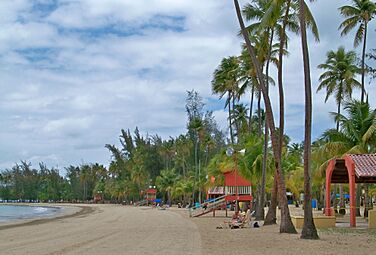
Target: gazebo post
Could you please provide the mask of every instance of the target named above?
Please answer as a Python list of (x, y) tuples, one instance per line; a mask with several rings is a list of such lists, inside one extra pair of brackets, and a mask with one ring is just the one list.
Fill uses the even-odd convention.
[(325, 215), (328, 216), (332, 216), (331, 203), (331, 194), (330, 196), (331, 190), (331, 179), (332, 173), (334, 169), (335, 160), (331, 160), (329, 163), (329, 164), (326, 171), (326, 195), (325, 200), (326, 198), (325, 209)]
[(355, 167), (354, 163), (351, 158), (347, 156), (346, 158), (345, 156), (346, 162), (346, 166), (348, 173), (349, 180), (350, 202), (350, 227), (356, 227), (356, 197), (355, 178)]

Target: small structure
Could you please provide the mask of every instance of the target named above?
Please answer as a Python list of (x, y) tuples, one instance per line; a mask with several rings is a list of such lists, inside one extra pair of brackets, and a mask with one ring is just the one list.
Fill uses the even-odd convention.
[(207, 200), (214, 199), (222, 196), (226, 196), (225, 200), (229, 202), (235, 201), (246, 202), (252, 202), (253, 197), (252, 196), (252, 191), (251, 182), (247, 181), (236, 172), (236, 170), (235, 170), (224, 173), (225, 178), (224, 182), (224, 186), (217, 187), (210, 187), (207, 192)]
[(103, 200), (103, 193), (102, 191), (98, 191), (94, 196), (93, 202), (96, 203), (101, 203), (105, 202)]
[(251, 182), (246, 180), (238, 174), (236, 170), (232, 170), (234, 171), (227, 172), (223, 175), (225, 176), (224, 186), (226, 198), (226, 201), (251, 202), (252, 202), (253, 196), (252, 198), (252, 193)]
[[(226, 208), (226, 217), (227, 215), (227, 209), (226, 204), (230, 202), (247, 202), (251, 203), (253, 199), (252, 194), (251, 182), (248, 181), (238, 174), (236, 170), (232, 170), (224, 173), (224, 186), (216, 187), (210, 187), (207, 192), (207, 201), (204, 203), (207, 210), (194, 216), (197, 217), (205, 214), (212, 211), (215, 217), (215, 210), (222, 208)], [(236, 207), (238, 210), (238, 205)]]
[(342, 158), (334, 159), (330, 161), (326, 171), (326, 203), (325, 214), (328, 216), (332, 216), (333, 212), (331, 209), (331, 195), (330, 187), (331, 183), (349, 183), (350, 194), (350, 227), (356, 227), (356, 194), (355, 183), (376, 183), (376, 154), (348, 154)]
[(149, 187), (146, 191), (145, 199), (147, 200), (147, 204), (155, 202), (156, 198), (156, 196), (157, 190), (155, 186), (149, 186)]

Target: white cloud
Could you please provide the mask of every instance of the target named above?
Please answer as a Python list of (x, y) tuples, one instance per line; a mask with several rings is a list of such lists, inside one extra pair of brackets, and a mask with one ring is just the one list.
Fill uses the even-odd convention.
[[(79, 1), (63, 0), (57, 5), (48, 0), (26, 1), (0, 1), (0, 122), (0, 139), (2, 143), (0, 150), (0, 168), (8, 167), (15, 162), (25, 159), (31, 160), (34, 164), (41, 160), (52, 165), (64, 166), (86, 162), (108, 163), (109, 154), (104, 147), (105, 143), (117, 144), (120, 128), (134, 129), (137, 125), (143, 133), (159, 134), (165, 137), (178, 135), (186, 130), (185, 100), (186, 90), (196, 89), (206, 99), (212, 98), (210, 83), (213, 71), (223, 57), (239, 54), (241, 39), (237, 35), (238, 25), (231, 1), (145, 0), (140, 1), (120, 0), (85, 0)], [(302, 63), (299, 38), (291, 36), (290, 49), (291, 55), (285, 60), (286, 130), (297, 141), (303, 136), (303, 109), (304, 99)], [(340, 18), (331, 14), (346, 0), (339, 3), (314, 3), (312, 9), (318, 21), (322, 36), (320, 45), (310, 42), (313, 92), (317, 83), (319, 72), (315, 67), (325, 59), (326, 51), (342, 44), (351, 47), (352, 37), (339, 39), (337, 29)], [(323, 94), (314, 94), (314, 134), (320, 134), (331, 122), (326, 112), (335, 108), (334, 102), (323, 105)], [(223, 129), (227, 128), (227, 113), (220, 104), (213, 104), (212, 100), (205, 100)], [(277, 88), (273, 88), (271, 94), (274, 108), (278, 106)], [(369, 45), (375, 45), (375, 38), (370, 31)], [(376, 94), (373, 88), (369, 96)]]

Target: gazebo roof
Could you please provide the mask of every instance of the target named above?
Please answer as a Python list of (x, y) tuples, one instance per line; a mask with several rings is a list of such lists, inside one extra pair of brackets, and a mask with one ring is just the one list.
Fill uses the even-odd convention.
[(333, 159), (333, 170), (331, 178), (331, 183), (349, 183), (349, 178), (347, 168), (349, 166), (354, 166), (355, 182), (358, 183), (376, 183), (376, 154), (347, 154), (343, 158)]
[(355, 165), (355, 173), (358, 178), (363, 177), (376, 177), (376, 154), (357, 154), (359, 155), (353, 154), (348, 155), (350, 156), (353, 161)]

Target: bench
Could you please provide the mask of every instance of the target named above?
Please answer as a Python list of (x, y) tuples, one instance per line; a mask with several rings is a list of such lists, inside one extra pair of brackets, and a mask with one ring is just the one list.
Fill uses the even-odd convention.
[(368, 213), (368, 227), (371, 228), (376, 228), (376, 210), (369, 210)]
[[(314, 215), (316, 216), (313, 216), (314, 223), (316, 228), (331, 228), (335, 227), (336, 221), (336, 217), (334, 216), (320, 216)], [(291, 216), (292, 222), (294, 224), (295, 228), (301, 229), (303, 228), (304, 218), (303, 216)]]

